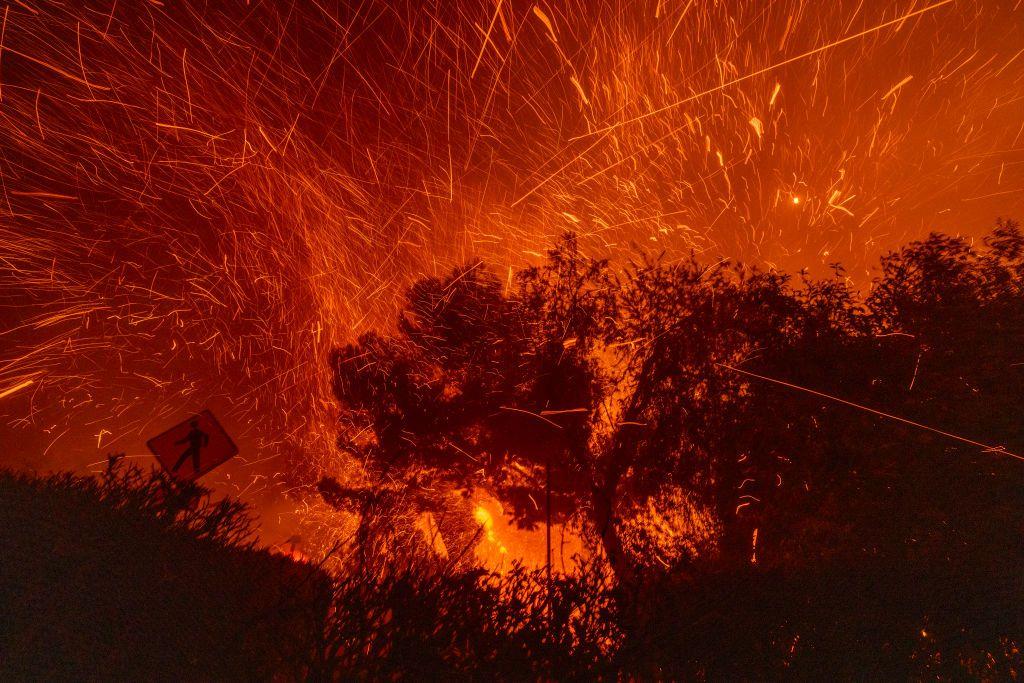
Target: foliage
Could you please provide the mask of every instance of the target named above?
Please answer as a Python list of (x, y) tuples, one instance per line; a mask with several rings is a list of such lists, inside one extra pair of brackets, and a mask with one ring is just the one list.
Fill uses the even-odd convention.
[[(616, 623), (622, 634), (615, 666), (647, 678), (875, 672), (888, 675), (998, 675), (1019, 671), (1021, 531), (1024, 527), (1022, 348), (1024, 337), (1024, 237), (1016, 224), (1002, 220), (983, 245), (937, 234), (887, 255), (866, 296), (857, 292), (838, 264), (831, 279), (816, 280), (730, 264), (643, 257), (620, 271), (582, 255), (572, 235), (550, 253), (548, 262), (520, 273), (514, 287), (504, 287), (479, 266), (422, 282), (411, 291), (395, 337), (365, 336), (335, 355), (336, 394), (349, 413), (340, 442), (366, 462), (371, 476), (420, 486), (483, 487), (499, 496), (521, 525), (581, 515), (616, 575)], [(653, 528), (669, 525), (676, 553), (658, 547)], [(687, 511), (672, 518), (657, 507), (674, 500)], [(539, 504), (550, 481), (551, 505)], [(834, 647), (847, 653), (844, 670)]]
[[(620, 271), (583, 255), (572, 237), (507, 286), (478, 265), (413, 286), (394, 337), (369, 334), (335, 354), (335, 390), (344, 409), (339, 445), (367, 466), (363, 481), (322, 480), (318, 491), (329, 504), (361, 516), (353, 557), (334, 576), (255, 549), (245, 507), (115, 462), (102, 478), (0, 476), (1, 591), (10, 598), (0, 620), (3, 674), (29, 676), (157, 678), (468, 679), (979, 678), (1016, 678), (1022, 674), (1024, 530), (1024, 390), (1024, 236), (1013, 222), (1001, 222), (982, 246), (938, 234), (886, 256), (867, 295), (857, 293), (840, 269), (823, 281), (731, 265), (641, 258)], [(582, 518), (596, 550), (575, 575), (548, 575), (520, 567), (499, 575), (457, 561), (437, 562), (425, 547), (396, 552), (417, 513), (455, 509), (474, 486), (494, 492), (522, 525)], [(442, 534), (465, 558), (465, 530), (441, 521)]]
[[(647, 567), (643, 558), (629, 555), (620, 534), (625, 514), (674, 488), (689, 505), (710, 515), (711, 543), (675, 559), (680, 567), (713, 559), (722, 567), (741, 567), (753, 558), (755, 532), (762, 561), (775, 562), (799, 552), (791, 540), (818, 534), (816, 552), (842, 541), (852, 520), (807, 515), (811, 508), (830, 515), (858, 488), (912, 486), (917, 458), (951, 468), (949, 441), (847, 403), (871, 406), (956, 433), (1009, 445), (1023, 441), (1012, 407), (1022, 402), (1018, 383), (1003, 381), (1013, 371), (1022, 325), (1022, 236), (1015, 224), (1001, 221), (982, 252), (960, 239), (935, 236), (886, 257), (869, 296), (859, 297), (837, 265), (833, 278), (819, 281), (722, 263), (709, 268), (693, 259), (673, 263), (646, 257), (615, 274), (607, 263), (582, 256), (576, 238), (569, 236), (542, 265), (522, 271), (509, 291), (479, 265), (420, 282), (411, 290), (394, 338), (369, 334), (335, 354), (335, 390), (348, 418), (340, 443), (369, 466), (370, 480), (415, 481), (422, 489), (439, 483), (462, 490), (481, 486), (498, 495), (523, 526), (583, 513), (621, 580), (630, 580)], [(969, 446), (956, 449), (955, 461), (969, 463), (956, 475), (969, 478), (1003, 464)], [(539, 504), (550, 481), (551, 506)]]
[(243, 678), (265, 679), (275, 674), (302, 677), (312, 636), (320, 630), (326, 608), (326, 576), (285, 557), (254, 548), (252, 519), (247, 508), (233, 500), (212, 501), (209, 492), (194, 484), (180, 485), (158, 472), (148, 473), (112, 459), (110, 467), (98, 478), (61, 474), (39, 477), (0, 471), (0, 593), (4, 597), (0, 617), (0, 678), (66, 679), (179, 680)]
[(356, 573), (339, 576), (334, 589), (334, 608), (329, 619), (319, 673), (326, 678), (435, 680), (444, 677), (473, 680), (591, 680), (612, 675), (610, 649), (619, 639), (614, 601), (600, 568), (591, 564), (575, 575), (556, 576), (549, 587), (543, 572), (515, 567), (503, 575), (484, 571), (454, 572), (434, 564), (409, 565), (370, 579)]

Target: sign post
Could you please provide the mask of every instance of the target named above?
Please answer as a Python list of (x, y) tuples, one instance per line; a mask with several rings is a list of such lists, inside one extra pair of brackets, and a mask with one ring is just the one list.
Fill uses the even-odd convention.
[(154, 437), (147, 442), (147, 446), (157, 458), (164, 469), (175, 478), (182, 481), (193, 481), (236, 455), (238, 451), (237, 447), (209, 410), (205, 410), (200, 413)]

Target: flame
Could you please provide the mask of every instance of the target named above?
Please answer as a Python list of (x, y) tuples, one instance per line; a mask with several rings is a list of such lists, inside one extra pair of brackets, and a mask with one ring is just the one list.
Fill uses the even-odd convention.
[[(865, 3), (859, 0), (699, 3), (570, 0), (560, 4), (391, 0), (379, 9), (343, 3), (182, 3), (174, 6), (101, 0), (94, 3), (10, 3), (0, 24), (0, 216), (0, 442), (22, 445), (4, 456), (38, 469), (86, 466), (114, 450), (145, 458), (145, 439), (188, 414), (209, 406), (237, 440), (243, 454), (204, 481), (271, 510), (323, 472), (359, 472), (335, 448), (336, 415), (326, 361), (333, 348), (370, 329), (392, 330), (404, 288), (416, 280), (479, 257), (502, 273), (536, 261), (559, 233), (571, 228), (591, 252), (621, 258), (644, 246), (676, 256), (737, 258), (795, 271), (843, 261), (851, 278), (867, 279), (878, 254), (935, 229), (980, 236), (998, 214), (1024, 214), (1020, 121), (1024, 119), (1024, 70), (1012, 7), (950, 1)], [(485, 544), (497, 555), (537, 557), (536, 547), (492, 511)], [(318, 524), (308, 501), (288, 499), (297, 517)]]
[(491, 546), (501, 555), (505, 555), (509, 552), (505, 545), (501, 543), (495, 531), (493, 518), (490, 512), (486, 508), (481, 505), (477, 505), (474, 510), (474, 517), (481, 527), (484, 533), (484, 540)]

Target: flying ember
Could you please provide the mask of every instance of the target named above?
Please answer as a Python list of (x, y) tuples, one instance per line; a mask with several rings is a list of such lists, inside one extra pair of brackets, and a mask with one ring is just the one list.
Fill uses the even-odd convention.
[[(838, 260), (854, 282), (867, 282), (880, 253), (934, 230), (980, 237), (998, 214), (1024, 215), (1024, 63), (1019, 46), (1020, 8), (997, 0), (877, 3), (630, 1), (539, 3), (504, 0), (450, 3), (448, 2), (9, 3), (0, 25), (0, 288), (0, 406), (4, 464), (40, 469), (96, 467), (110, 451), (146, 459), (146, 439), (207, 407), (220, 416), (242, 454), (209, 475), (209, 484), (254, 502), (287, 533), (324, 513), (308, 489), (323, 475), (353, 468), (336, 447), (337, 413), (327, 361), (332, 350), (371, 329), (392, 329), (407, 286), (460, 265), (486, 262), (499, 275), (539, 262), (561, 233), (572, 230), (589, 253), (622, 260), (642, 252), (738, 259), (772, 268), (824, 273)], [(499, 554), (518, 550), (492, 538)]]

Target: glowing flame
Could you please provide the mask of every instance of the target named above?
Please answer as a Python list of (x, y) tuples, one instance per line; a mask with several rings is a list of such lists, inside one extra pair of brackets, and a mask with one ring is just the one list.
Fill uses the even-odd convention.
[(477, 505), (474, 511), (474, 516), (476, 520), (481, 526), (484, 532), (484, 540), (502, 555), (508, 554), (508, 550), (499, 540), (494, 530), (494, 521), (490, 512), (481, 505)]
[[(1024, 173), (1018, 137), (1024, 114), (1024, 67), (1013, 7), (961, 2), (809, 2), (643, 3), (621, 0), (531, 4), (393, 0), (379, 13), (335, 3), (224, 3), (178, 4), (100, 2), (9, 4), (2, 15), (0, 93), (0, 287), (6, 299), (0, 314), (0, 442), (29, 443), (33, 467), (85, 466), (115, 449), (143, 459), (146, 438), (189, 413), (209, 406), (238, 439), (243, 456), (206, 480), (264, 507), (327, 470), (358, 470), (359, 463), (340, 462), (327, 358), (333, 348), (370, 329), (391, 330), (403, 291), (412, 281), (479, 257), (502, 273), (537, 259), (561, 231), (572, 229), (595, 255), (631, 255), (638, 244), (673, 255), (744, 259), (795, 271), (842, 261), (851, 277), (866, 278), (879, 253), (933, 230), (979, 235), (997, 215), (1024, 215)], [(494, 554), (542, 556), (497, 514), (476, 513)], [(297, 516), (310, 519), (309, 507), (296, 502)]]

